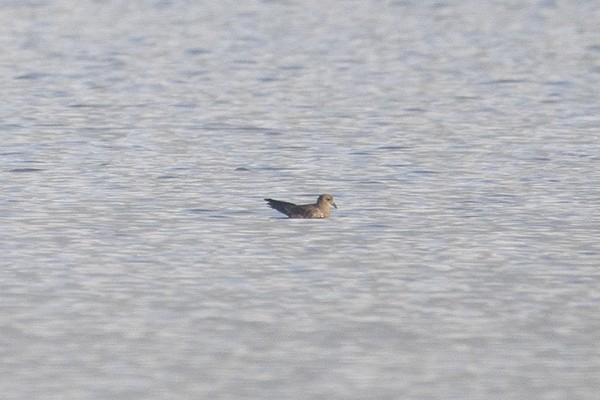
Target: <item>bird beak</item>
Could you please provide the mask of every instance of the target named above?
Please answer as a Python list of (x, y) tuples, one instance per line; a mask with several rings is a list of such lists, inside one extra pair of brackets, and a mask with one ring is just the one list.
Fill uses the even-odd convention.
[(332, 206), (337, 209), (337, 206), (335, 202), (334, 203), (333, 201)]

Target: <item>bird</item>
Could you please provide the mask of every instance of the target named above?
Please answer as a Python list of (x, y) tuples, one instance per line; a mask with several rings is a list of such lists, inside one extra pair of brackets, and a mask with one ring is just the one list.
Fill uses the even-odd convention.
[(270, 198), (264, 199), (270, 207), (286, 215), (290, 218), (303, 218), (308, 219), (325, 218), (329, 218), (331, 205), (337, 209), (337, 207), (331, 194), (321, 194), (315, 204), (298, 205), (292, 203), (271, 199)]

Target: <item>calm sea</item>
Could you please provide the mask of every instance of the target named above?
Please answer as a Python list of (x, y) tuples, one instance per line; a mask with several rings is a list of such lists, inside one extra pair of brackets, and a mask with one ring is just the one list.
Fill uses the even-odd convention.
[[(0, 390), (3, 399), (463, 399), (597, 399), (600, 387), (600, 7), (599, 1), (362, 1), (0, 0)], [(329, 220), (289, 220), (263, 204), (266, 197), (307, 204), (328, 191), (339, 205)]]

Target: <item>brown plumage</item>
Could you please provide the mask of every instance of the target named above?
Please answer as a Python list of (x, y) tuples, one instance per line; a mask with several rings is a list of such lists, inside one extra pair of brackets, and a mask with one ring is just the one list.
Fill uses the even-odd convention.
[(324, 194), (319, 196), (316, 204), (298, 205), (292, 203), (270, 199), (264, 199), (270, 207), (286, 215), (290, 218), (329, 218), (331, 205), (337, 209), (337, 207), (331, 194)]

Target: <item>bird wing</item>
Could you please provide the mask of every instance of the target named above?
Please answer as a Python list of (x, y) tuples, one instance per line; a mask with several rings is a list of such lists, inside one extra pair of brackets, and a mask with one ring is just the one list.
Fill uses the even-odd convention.
[(292, 203), (271, 199), (265, 199), (270, 207), (286, 215), (291, 218), (323, 218), (323, 213), (314, 205), (297, 205)]
[(294, 212), (294, 210), (298, 207), (295, 204), (287, 202), (271, 199), (265, 199), (270, 207), (288, 216), (291, 216)]

